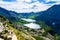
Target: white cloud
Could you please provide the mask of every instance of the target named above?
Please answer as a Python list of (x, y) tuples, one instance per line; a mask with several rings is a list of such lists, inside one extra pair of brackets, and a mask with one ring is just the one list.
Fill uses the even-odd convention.
[(23, 0), (26, 2), (31, 2), (33, 0)]
[[(30, 4), (30, 5), (29, 2), (32, 2), (32, 0), (18, 0), (14, 2), (3, 2), (3, 1), (0, 1), (0, 7), (2, 7), (8, 10), (12, 10), (12, 11), (21, 12), (22, 14), (23, 12), (39, 12), (39, 11), (43, 11), (46, 10), (51, 7), (49, 4), (40, 3), (39, 1), (35, 0), (35, 2)], [(28, 2), (28, 3), (25, 3), (25, 2)], [(48, 2), (49, 0), (48, 1), (46, 0)], [(33, 1), (34, 1), (34, 0)]]

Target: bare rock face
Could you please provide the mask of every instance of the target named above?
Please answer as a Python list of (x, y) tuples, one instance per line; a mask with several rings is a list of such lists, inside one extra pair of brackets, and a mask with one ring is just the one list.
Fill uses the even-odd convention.
[(4, 17), (0, 15), (0, 34), (4, 29), (5, 25), (4, 24), (6, 21)]
[(0, 31), (1, 33), (4, 29), (3, 23), (1, 21), (0, 23)]

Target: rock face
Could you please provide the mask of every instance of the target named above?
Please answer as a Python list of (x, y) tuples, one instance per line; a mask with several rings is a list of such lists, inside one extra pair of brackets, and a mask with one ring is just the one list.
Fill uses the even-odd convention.
[(5, 26), (4, 23), (6, 20), (3, 16), (0, 15), (0, 33), (3, 31)]
[(1, 37), (0, 40), (3, 40)]
[(1, 33), (4, 29), (3, 23), (1, 21), (0, 23), (0, 31)]

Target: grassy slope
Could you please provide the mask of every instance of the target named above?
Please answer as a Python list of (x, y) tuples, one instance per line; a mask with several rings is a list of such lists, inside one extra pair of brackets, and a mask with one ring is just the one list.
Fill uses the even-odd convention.
[(11, 26), (10, 26), (9, 22), (8, 25), (7, 29), (12, 30), (13, 30), (16, 35), (18, 40), (25, 40), (25, 39), (21, 34), (21, 32)]
[(12, 30), (13, 30), (16, 35), (18, 40), (25, 40), (26, 37), (27, 39), (27, 35), (29, 40), (35, 40), (34, 36), (33, 38), (28, 32), (28, 35), (23, 32), (24, 31), (20, 31), (15, 28), (12, 27), (12, 25), (11, 27), (9, 23), (7, 23), (8, 25), (7, 29)]

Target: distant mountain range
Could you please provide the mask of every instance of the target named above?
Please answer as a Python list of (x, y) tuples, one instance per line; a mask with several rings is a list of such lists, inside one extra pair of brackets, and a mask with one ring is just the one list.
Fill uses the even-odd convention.
[(35, 12), (27, 13), (18, 13), (13, 11), (9, 11), (5, 9), (0, 7), (0, 15), (2, 15), (9, 19), (11, 21), (17, 21), (21, 19), (22, 18), (30, 18), (34, 19), (38, 21), (39, 20), (41, 20), (45, 23), (53, 28), (53, 30), (57, 32), (58, 33), (60, 33), (60, 5), (55, 5), (53, 6), (47, 10), (45, 11), (34, 13)]
[[(0, 15), (1, 15), (7, 18), (11, 21), (12, 18), (12, 21), (16, 20), (16, 17), (15, 19), (13, 15), (12, 17), (9, 11), (5, 9), (0, 7)], [(15, 14), (15, 13), (14, 12), (14, 14)]]
[(43, 12), (42, 13), (41, 15), (36, 17), (36, 20), (38, 20), (38, 19), (43, 21), (48, 25), (52, 27), (54, 31), (57, 31), (55, 32), (60, 33), (60, 5), (55, 5), (53, 6), (47, 10)]
[(19, 18), (31, 18), (29, 17), (33, 18), (37, 17), (35, 16), (42, 14), (40, 13), (32, 13), (34, 12), (28, 13), (18, 13), (14, 11), (10, 11), (5, 9), (1, 7), (0, 8), (0, 15), (4, 16), (10, 20), (11, 21), (17, 21), (21, 19)]

